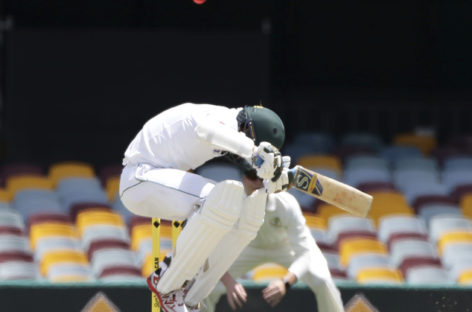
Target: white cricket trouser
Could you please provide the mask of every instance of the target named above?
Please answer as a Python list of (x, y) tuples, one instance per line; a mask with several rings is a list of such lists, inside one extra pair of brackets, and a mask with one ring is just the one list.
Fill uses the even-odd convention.
[(129, 164), (124, 167), (121, 175), (119, 195), (126, 208), (137, 215), (148, 217), (154, 217), (169, 220), (184, 220), (190, 215), (195, 204), (199, 202), (202, 198), (205, 198), (214, 186), (214, 181), (210, 180), (198, 175), (181, 170), (168, 168), (157, 168), (147, 164)]
[[(306, 273), (299, 280), (303, 282), (313, 291), (316, 297), (317, 305), (317, 311), (322, 312), (340, 312), (344, 311), (341, 295), (332, 278), (326, 260), (318, 246), (314, 245), (312, 249), (312, 260)], [(239, 278), (257, 266), (268, 262), (277, 263), (287, 268), (295, 259), (294, 254), (288, 244), (280, 248), (274, 249), (261, 249), (248, 246), (240, 255), (230, 268), (229, 272), (235, 279)], [(220, 281), (210, 295), (203, 301), (202, 312), (213, 312), (219, 299), (227, 291)]]

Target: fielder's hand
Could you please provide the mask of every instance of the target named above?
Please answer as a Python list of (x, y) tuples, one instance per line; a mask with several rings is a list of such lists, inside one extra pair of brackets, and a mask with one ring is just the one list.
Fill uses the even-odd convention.
[(282, 156), (282, 166), (277, 169), (275, 175), (272, 179), (267, 179), (263, 180), (264, 186), (267, 193), (276, 193), (282, 191), (287, 190), (289, 186), (289, 178), (288, 173), (291, 160), (290, 156)]
[(258, 176), (262, 179), (272, 179), (275, 175), (277, 169), (281, 167), (282, 163), (282, 158), (280, 153), (277, 148), (273, 146), (267, 142), (261, 142), (254, 152), (252, 159), (252, 164), (256, 171)]

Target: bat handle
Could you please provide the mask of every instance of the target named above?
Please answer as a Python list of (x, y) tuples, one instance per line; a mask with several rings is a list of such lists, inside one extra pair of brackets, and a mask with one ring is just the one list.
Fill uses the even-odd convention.
[(294, 168), (289, 169), (288, 174), (289, 184), (292, 184), (297, 170), (295, 166)]

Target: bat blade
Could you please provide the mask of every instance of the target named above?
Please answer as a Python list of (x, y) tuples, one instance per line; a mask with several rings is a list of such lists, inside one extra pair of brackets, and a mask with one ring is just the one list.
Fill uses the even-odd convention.
[(354, 215), (366, 217), (372, 205), (373, 197), (353, 187), (300, 166), (296, 166), (290, 170), (290, 178), (292, 186), (298, 190), (302, 191), (323, 201), (338, 207)]

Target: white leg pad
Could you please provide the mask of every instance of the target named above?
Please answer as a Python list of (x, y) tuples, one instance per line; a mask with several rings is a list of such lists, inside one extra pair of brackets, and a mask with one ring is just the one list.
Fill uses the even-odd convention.
[(265, 190), (262, 189), (255, 192), (245, 200), (241, 217), (236, 228), (226, 234), (211, 254), (208, 260), (208, 266), (202, 267), (197, 276), (195, 282), (189, 291), (185, 299), (186, 304), (191, 305), (195, 305), (209, 295), (222, 276), (230, 267), (243, 250), (256, 236), (258, 231), (264, 220), (267, 197)]
[(200, 211), (189, 219), (188, 223), (182, 231), (177, 240), (175, 253), (170, 266), (159, 282), (157, 286), (158, 291), (165, 294), (173, 290), (180, 288), (186, 280), (190, 280), (194, 278), (200, 268), (220, 241), (233, 227), (240, 216), (245, 196), (243, 187), (241, 182), (229, 180), (217, 183), (206, 199)]

